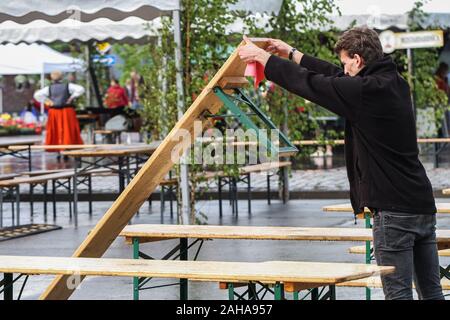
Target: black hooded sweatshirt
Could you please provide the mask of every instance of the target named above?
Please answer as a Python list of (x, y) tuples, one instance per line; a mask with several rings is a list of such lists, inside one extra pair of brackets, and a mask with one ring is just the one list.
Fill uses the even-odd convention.
[(272, 55), (268, 61), (265, 70), (266, 78), (295, 94), (324, 107), (346, 119), (345, 132), (345, 152), (347, 173), (350, 184), (350, 193), (351, 203), (355, 214), (362, 212), (364, 207), (415, 214), (434, 214), (436, 210), (431, 184), (418, 157), (419, 152), (417, 142), (415, 121), (411, 102), (409, 85), (400, 75), (391, 57), (385, 57), (366, 66), (356, 76), (352, 77), (344, 74), (342, 69), (335, 65), (307, 55), (303, 56), (300, 65)]

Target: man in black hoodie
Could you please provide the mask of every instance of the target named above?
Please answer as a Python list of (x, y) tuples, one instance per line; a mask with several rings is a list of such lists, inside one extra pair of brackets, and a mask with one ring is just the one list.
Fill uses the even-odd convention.
[(265, 77), (293, 93), (322, 106), (346, 119), (345, 138), (345, 152), (351, 202), (355, 214), (362, 212), (367, 206), (373, 214), (374, 247), (377, 265), (396, 266), (396, 272), (382, 277), (383, 288), (386, 299), (413, 299), (412, 286), (413, 278), (420, 299), (444, 299), (440, 282), (439, 267), (435, 230), (436, 220), (436, 209), (431, 184), (418, 157), (418, 151), (415, 122), (408, 83), (401, 77), (391, 57), (383, 57), (382, 47), (376, 32), (363, 26), (346, 31), (338, 40), (335, 49), (341, 60), (343, 68), (302, 53), (280, 40), (270, 39), (267, 50), (260, 49), (244, 36), (246, 45), (239, 48), (239, 55), (244, 62), (258, 62), (265, 66)]

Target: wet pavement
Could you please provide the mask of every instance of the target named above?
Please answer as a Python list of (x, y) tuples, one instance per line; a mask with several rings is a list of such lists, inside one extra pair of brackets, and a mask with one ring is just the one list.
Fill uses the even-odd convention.
[[(246, 214), (246, 201), (239, 201), (240, 213), (238, 217), (232, 215), (230, 207), (226, 205), (223, 218), (219, 217), (216, 201), (199, 202), (198, 209), (208, 217), (204, 222), (213, 225), (270, 226), (333, 227), (365, 227), (362, 220), (355, 225), (352, 213), (324, 213), (321, 206), (334, 204), (343, 201), (336, 199), (328, 200), (292, 200), (285, 205), (275, 200), (270, 206), (263, 200), (253, 200), (253, 214)], [(364, 255), (348, 254), (348, 248), (363, 243), (355, 242), (295, 241), (226, 240), (214, 240), (205, 242), (199, 256), (199, 260), (240, 261), (294, 260), (303, 261), (364, 263)], [(111, 202), (95, 202), (93, 216), (89, 217), (86, 202), (80, 205), (79, 226), (76, 230), (69, 217), (66, 203), (58, 203), (58, 215), (55, 223), (63, 227), (63, 229), (37, 235), (0, 242), (0, 255), (11, 255), (70, 256), (110, 206)], [(72, 299), (132, 299), (132, 279), (123, 277), (88, 277), (73, 294)], [(228, 299), (227, 291), (219, 289), (217, 283), (190, 282), (189, 291), (189, 299)], [(160, 213), (159, 202), (154, 201), (151, 210), (147, 203), (143, 205), (138, 216), (132, 220), (132, 224), (145, 223), (155, 223), (176, 224), (175, 218), (171, 219), (167, 208), (162, 221)], [(32, 276), (23, 295), (23, 299), (36, 299), (51, 281), (52, 276)], [(141, 292), (141, 299), (179, 299), (179, 286), (173, 286), (149, 290)], [(178, 243), (174, 240), (143, 244), (140, 249), (156, 258), (160, 258)], [(124, 258), (132, 258), (132, 249), (119, 237), (106, 252), (105, 257)], [(337, 299), (365, 299), (365, 290), (361, 288), (345, 288), (337, 287)], [(438, 215), (438, 228), (450, 229), (450, 215)], [(37, 204), (33, 223), (44, 222), (41, 207)], [(175, 282), (170, 279), (153, 280), (152, 285), (161, 285)], [(373, 289), (373, 299), (383, 299), (382, 289)], [(450, 264), (450, 258), (441, 258), (441, 264), (446, 265)], [(27, 223), (29, 219), (24, 208), (23, 223)], [(10, 208), (6, 207), (6, 217), (10, 217)], [(194, 250), (190, 251), (190, 259), (194, 254)], [(54, 223), (51, 218), (47, 223)]]
[[(268, 226), (341, 227), (355, 227), (352, 213), (323, 213), (321, 207), (343, 202), (342, 198), (329, 200), (291, 200), (285, 205), (275, 199), (270, 206), (263, 200), (252, 200), (252, 215), (247, 214), (247, 200), (239, 201), (239, 217), (232, 215), (230, 206), (224, 201), (224, 216), (220, 219), (217, 201), (202, 201), (197, 204), (197, 209), (208, 219), (202, 218), (204, 223), (215, 225)], [(348, 254), (348, 248), (363, 243), (349, 242), (264, 241), (230, 240), (213, 240), (204, 244), (199, 256), (201, 260), (246, 261), (287, 260), (364, 263), (364, 255)], [(0, 255), (25, 255), (70, 256), (113, 202), (102, 202), (96, 201), (94, 205), (93, 217), (88, 216), (87, 202), (79, 202), (79, 227), (75, 229), (69, 215), (67, 202), (57, 202), (57, 218), (55, 222), (50, 218), (47, 222), (59, 224), (63, 229), (37, 235), (0, 242)], [(325, 157), (301, 159), (295, 162), (290, 181), (290, 191), (344, 191), (349, 189), (345, 171), (342, 150), (336, 147), (334, 157)], [(132, 299), (132, 279), (119, 277), (88, 277), (73, 295), (72, 299)], [(431, 157), (424, 156), (423, 160), (433, 186), (436, 190), (450, 186), (450, 149), (442, 154), (442, 168), (433, 169)], [(144, 204), (132, 223), (155, 223), (176, 224), (175, 218), (171, 218), (167, 206), (164, 216), (160, 215), (159, 201), (153, 201), (152, 207)], [(189, 282), (189, 299), (228, 299), (227, 291), (219, 289), (216, 283)], [(55, 153), (46, 153), (33, 151), (33, 170), (68, 168), (73, 168), (73, 161), (58, 161)], [(35, 276), (30, 278), (23, 299), (36, 299), (45, 289), (53, 277), (48, 276)], [(141, 291), (141, 299), (178, 299), (180, 290), (177, 286)], [(29, 166), (26, 161), (3, 156), (0, 160), (0, 174), (27, 171)], [(94, 193), (117, 192), (117, 177), (94, 177)], [(171, 240), (141, 245), (143, 250), (159, 258), (169, 251), (177, 242)], [(121, 239), (117, 239), (106, 253), (104, 257), (132, 258), (132, 249)], [(337, 299), (365, 299), (365, 288), (343, 288), (337, 287)], [(255, 175), (252, 179), (253, 190), (265, 190), (266, 182), (264, 175)], [(42, 203), (35, 203), (34, 223), (44, 222)], [(438, 228), (450, 229), (450, 215), (438, 215)], [(21, 205), (21, 223), (30, 223), (28, 202)], [(11, 206), (4, 205), (5, 225), (10, 225)], [(374, 289), (372, 299), (383, 299), (382, 289)], [(154, 280), (153, 286), (174, 282), (167, 279)], [(450, 264), (450, 258), (441, 258), (442, 265)], [(439, 198), (437, 202), (448, 202), (448, 198)], [(363, 222), (359, 221), (356, 227), (364, 227)], [(27, 185), (20, 191), (27, 193)], [(277, 189), (275, 179), (272, 188)], [(209, 188), (216, 189), (213, 183)], [(190, 259), (194, 255), (191, 250)]]

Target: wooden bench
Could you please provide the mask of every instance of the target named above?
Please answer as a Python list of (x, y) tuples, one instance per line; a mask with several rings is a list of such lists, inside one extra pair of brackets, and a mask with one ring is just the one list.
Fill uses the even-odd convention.
[[(228, 176), (230, 175), (222, 171), (214, 172), (205, 172), (200, 175), (205, 179), (218, 179), (219, 212), (219, 216), (222, 217), (223, 210), (222, 207), (222, 188), (227, 185), (229, 186), (231, 199), (232, 213), (238, 214), (238, 192), (237, 183), (240, 182), (247, 184), (247, 191), (248, 213), (251, 213), (251, 183), (250, 174), (282, 170), (291, 166), (291, 161), (276, 161), (265, 163), (245, 166), (240, 168), (239, 178)], [(267, 200), (269, 205), (271, 204), (270, 187), (270, 182), (271, 174), (267, 174)], [(282, 175), (282, 184), (286, 185), (285, 175)], [(283, 197), (283, 202), (285, 202), (287, 198)]]
[[(152, 258), (148, 253), (140, 252), (140, 244), (144, 243), (178, 239), (179, 243), (164, 257), (168, 259), (179, 256), (187, 260), (188, 250), (198, 245), (194, 257), (195, 260), (205, 240), (218, 239), (251, 240), (280, 240), (303, 241), (372, 241), (373, 237), (371, 230), (362, 228), (319, 228), (285, 227), (235, 226), (193, 225), (172, 225), (150, 224), (139, 224), (135, 225), (127, 225), (119, 235), (125, 238), (126, 243), (133, 245), (134, 258)], [(437, 241), (440, 248), (450, 248), (450, 230), (437, 230)], [(139, 296), (139, 292), (140, 282), (145, 283), (135, 278), (134, 289), (135, 298)], [(180, 288), (182, 295), (187, 293), (187, 285), (183, 284)], [(188, 243), (188, 239), (194, 239), (192, 243)]]
[[(347, 212), (353, 213), (353, 211), (352, 207), (350, 203), (346, 203), (344, 204), (340, 204), (325, 206), (321, 209), (325, 212), (334, 212), (349, 213)], [(450, 213), (450, 203), (436, 203), (437, 213), (443, 214), (447, 214)], [(364, 218), (364, 214), (357, 214), (358, 218)], [(370, 213), (370, 210), (367, 208), (365, 208), (365, 213)]]
[(450, 195), (450, 187), (449, 189), (445, 189), (443, 190), (443, 194), (448, 195)]
[(250, 262), (195, 261), (163, 260), (148, 260), (93, 258), (39, 257), (31, 256), (0, 256), (0, 273), (5, 273), (2, 283), (5, 288), (4, 299), (13, 299), (13, 280), (14, 273), (22, 275), (65, 275), (82, 278), (86, 276), (108, 276), (185, 279), (216, 282), (239, 281), (239, 282), (266, 281), (276, 282), (275, 297), (280, 300), (283, 296), (283, 287), (295, 289), (322, 286), (333, 286), (339, 283), (380, 274), (387, 274), (394, 271), (395, 267), (383, 267), (361, 264), (339, 263), (296, 262), (288, 261)]
[[(30, 146), (31, 151), (32, 150), (74, 150), (90, 148), (99, 147), (107, 148), (113, 146), (117, 147), (119, 145), (117, 144), (77, 144), (75, 145), (36, 145)], [(11, 150), (24, 150), (28, 148), (26, 145), (16, 145), (18, 146), (12, 146), (8, 148)]]
[[(378, 288), (382, 288), (381, 278), (378, 276), (374, 276), (376, 277), (370, 277), (362, 279), (354, 280), (337, 284), (336, 286), (341, 287), (361, 287)], [(441, 283), (443, 291), (444, 290), (450, 290), (450, 280), (448, 279), (441, 279)], [(413, 287), (415, 287), (414, 284)]]
[(117, 144), (121, 144), (121, 133), (126, 131), (122, 130), (112, 130), (100, 129), (98, 130), (93, 130), (93, 141), (95, 145), (96, 143), (96, 135), (99, 134), (108, 138), (111, 137), (112, 139), (113, 142), (114, 140)]
[[(70, 196), (72, 193), (70, 180), (74, 177), (75, 171), (72, 169), (58, 169), (56, 170), (44, 170), (24, 172), (16, 175), (14, 179), (0, 180), (0, 227), (3, 227), (3, 190), (6, 190), (6, 195), (9, 195), (13, 198), (15, 198), (17, 214), (17, 224), (20, 224), (20, 185), (25, 184), (30, 184), (30, 216), (32, 221), (34, 210), (34, 187), (38, 185), (42, 185), (44, 190), (43, 195), (44, 219), (47, 220), (47, 210), (48, 182), (52, 182), (53, 217), (56, 218), (56, 192), (58, 188), (63, 188), (69, 192), (69, 214), (72, 218), (72, 209)], [(110, 174), (111, 170), (101, 168), (88, 170), (82, 173), (81, 176), (87, 179), (88, 190), (89, 194), (89, 211), (92, 215), (92, 188), (91, 177), (97, 175)], [(15, 214), (13, 209), (12, 211), (12, 221), (14, 226), (15, 220)], [(86, 183), (86, 181), (81, 181), (81, 183)]]
[[(366, 254), (366, 246), (354, 246), (349, 248), (349, 253), (354, 254)], [(450, 249), (444, 249), (438, 251), (439, 256), (446, 257), (450, 257)]]
[[(450, 142), (450, 138), (418, 138), (417, 141), (418, 144), (427, 144), (431, 143), (434, 144), (433, 157), (434, 155), (434, 166), (436, 169), (439, 165), (439, 155), (447, 146)], [(305, 140), (293, 141), (293, 144), (299, 146), (313, 146), (336, 145), (344, 145), (345, 141), (341, 139), (337, 140)]]
[[(271, 162), (260, 164), (244, 166), (240, 168), (239, 178), (231, 177), (226, 173), (222, 171), (208, 171), (200, 173), (199, 177), (205, 180), (209, 180), (218, 179), (218, 190), (219, 212), (219, 216), (222, 217), (223, 211), (222, 201), (223, 199), (223, 187), (228, 185), (230, 189), (230, 197), (232, 208), (232, 212), (238, 214), (238, 194), (237, 183), (240, 182), (247, 184), (248, 213), (251, 213), (251, 183), (250, 174), (274, 171), (290, 167), (292, 163), (288, 161), (284, 161), (280, 162), (276, 161), (277, 162)], [(160, 185), (164, 187), (169, 186), (175, 186), (177, 178), (171, 178), (166, 179)], [(267, 200), (269, 204), (271, 203), (270, 192), (270, 178), (272, 175), (267, 174)], [(172, 204), (172, 199), (175, 197), (171, 188), (169, 192), (171, 218), (173, 213)], [(164, 194), (162, 193), (161, 201), (164, 202)]]

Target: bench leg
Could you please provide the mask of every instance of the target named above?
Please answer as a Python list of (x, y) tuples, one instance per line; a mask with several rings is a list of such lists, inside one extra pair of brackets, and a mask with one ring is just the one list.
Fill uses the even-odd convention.
[(228, 283), (228, 297), (230, 301), (233, 301), (234, 299), (234, 287), (233, 283)]
[(75, 166), (73, 180), (73, 206), (74, 224), (76, 229), (78, 225), (78, 190), (77, 186), (78, 182), (77, 175), (78, 171), (78, 167), (81, 167), (81, 159), (79, 158), (77, 158), (77, 162)]
[(13, 274), (11, 273), (4, 273), (3, 281), (4, 295), (4, 300), (13, 300)]
[(275, 300), (283, 300), (285, 299), (284, 290), (284, 285), (281, 283), (277, 282), (275, 285), (274, 290), (274, 296)]
[(44, 221), (46, 224), (47, 220), (47, 192), (48, 184), (46, 181), (43, 186), (44, 191), (43, 196), (44, 215)]
[(450, 265), (449, 265), (445, 268), (441, 266), (440, 269), (440, 278), (442, 279), (446, 279), (450, 280)]
[(170, 209), (170, 216), (172, 220), (173, 217), (173, 188), (171, 185), (169, 188), (169, 193)]
[(218, 177), (218, 190), (219, 206), (219, 215), (221, 218), (223, 213), (222, 210), (222, 181), (220, 177)]
[(256, 291), (256, 284), (254, 283), (249, 283), (248, 286), (248, 300), (257, 300), (258, 297)]
[(89, 208), (89, 215), (92, 216), (92, 211), (93, 213), (92, 206), (92, 176), (90, 173), (88, 176), (88, 184)]
[(271, 200), (270, 195), (271, 195), (270, 190), (270, 176), (271, 175), (267, 174), (267, 200), (269, 205), (271, 204)]
[[(14, 227), (15, 223), (15, 213), (14, 202), (11, 202), (11, 210), (12, 224)], [(15, 190), (15, 188), (11, 188), (11, 190)], [(18, 223), (17, 225), (19, 225)], [(13, 192), (12, 193), (13, 195)]]
[(122, 193), (125, 188), (125, 178), (123, 170), (123, 157), (119, 157), (118, 159), (119, 173), (118, 172), (119, 180), (119, 193)]
[(34, 212), (34, 200), (33, 202), (34, 194), (34, 185), (30, 184), (30, 223), (33, 223), (34, 217), (33, 218)]
[(3, 226), (3, 190), (4, 189), (0, 188), (0, 228), (4, 227)]
[(251, 214), (251, 199), (252, 201), (251, 194), (251, 180), (250, 173), (248, 173), (247, 176), (247, 186), (248, 202), (248, 213)]
[[(139, 300), (139, 277), (133, 277), (133, 300)], [(137, 238), (133, 238), (133, 259), (139, 259), (139, 239)]]
[[(180, 260), (184, 260), (184, 261), (188, 260), (188, 239), (186, 238), (180, 238)], [(188, 300), (188, 280), (186, 279), (180, 279), (180, 300)]]
[(164, 214), (165, 202), (164, 191), (165, 193), (164, 186), (161, 186), (160, 191), (160, 207), (161, 223), (163, 223), (164, 219)]
[(17, 224), (20, 225), (20, 185), (17, 185), (16, 188), (16, 204), (17, 220)]
[(54, 180), (52, 180), (52, 194), (53, 210), (53, 219), (55, 222), (56, 218), (56, 181)]
[(31, 151), (31, 145), (28, 145), (28, 167), (29, 171), (32, 171), (32, 166)]

